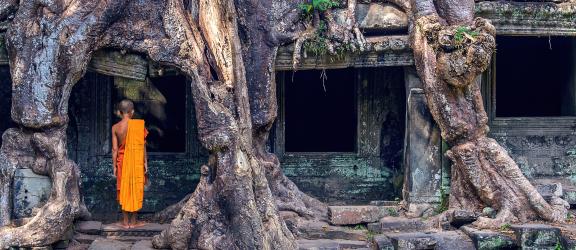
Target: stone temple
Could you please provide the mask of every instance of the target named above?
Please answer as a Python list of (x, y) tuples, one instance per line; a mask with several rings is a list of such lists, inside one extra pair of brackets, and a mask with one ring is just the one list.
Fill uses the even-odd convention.
[[(395, 206), (402, 200), (408, 212), (414, 216), (431, 216), (450, 192), (450, 163), (444, 153), (447, 149), (427, 108), (421, 82), (416, 73), (408, 35), (409, 24), (408, 15), (391, 3), (367, 3), (357, 5), (357, 18), (370, 45), (369, 51), (332, 57), (308, 54), (294, 71), (292, 63), (292, 46), (279, 49), (276, 64), (276, 74), (279, 115), (269, 142), (269, 149), (278, 155), (284, 172), (303, 191), (336, 208), (347, 206)], [(490, 135), (505, 147), (532, 183), (539, 187), (545, 197), (550, 192), (558, 192), (572, 205), (576, 205), (576, 4), (572, 1), (476, 1), (476, 15), (490, 20), (497, 28), (497, 49), (490, 67), (476, 82), (482, 87), (485, 106), (489, 117)], [(83, 199), (96, 220), (116, 221), (119, 210), (116, 202), (115, 183), (112, 173), (110, 127), (119, 119), (115, 115), (115, 104), (126, 97), (135, 101), (137, 117), (145, 119), (150, 132), (148, 146), (151, 183), (145, 193), (144, 214), (151, 215), (177, 202), (193, 191), (200, 175), (200, 166), (206, 162), (208, 155), (196, 138), (195, 114), (188, 80), (173, 68), (148, 61), (146, 57), (124, 51), (106, 50), (96, 53), (84, 78), (74, 87), (69, 106), (68, 154), (81, 168)], [(13, 218), (29, 217), (34, 208), (43, 204), (50, 191), (50, 180), (27, 169), (18, 169), (13, 181)], [(11, 82), (7, 57), (0, 32), (0, 118), (0, 133), (13, 126), (10, 120)]]

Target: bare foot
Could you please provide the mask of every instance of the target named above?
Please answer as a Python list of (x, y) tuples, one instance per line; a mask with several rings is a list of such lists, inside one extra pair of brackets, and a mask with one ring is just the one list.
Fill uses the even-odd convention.
[(118, 222), (116, 223), (115, 224), (115, 225), (125, 229), (129, 229), (130, 227), (130, 225), (126, 223), (122, 222)]
[(139, 222), (132, 223), (131, 226), (133, 228), (140, 227), (148, 224), (146, 222), (142, 222), (138, 221)]

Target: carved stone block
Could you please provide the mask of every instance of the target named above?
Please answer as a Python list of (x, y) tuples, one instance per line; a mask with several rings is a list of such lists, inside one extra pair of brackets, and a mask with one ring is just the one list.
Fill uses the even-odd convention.
[(13, 186), (13, 214), (16, 219), (33, 216), (32, 211), (34, 208), (42, 206), (46, 201), (50, 195), (52, 186), (49, 177), (35, 174), (31, 169), (17, 169), (14, 177)]

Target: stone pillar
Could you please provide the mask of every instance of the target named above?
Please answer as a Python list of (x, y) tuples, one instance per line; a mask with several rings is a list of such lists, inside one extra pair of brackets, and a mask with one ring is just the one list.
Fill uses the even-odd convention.
[(427, 107), (425, 94), (420, 80), (414, 67), (405, 67), (405, 77), (407, 96), (406, 132), (404, 157), (405, 173), (405, 179), (403, 193), (404, 202), (408, 211), (408, 215), (416, 217), (431, 215), (440, 201), (440, 191), (442, 180), (442, 141), (440, 131)]

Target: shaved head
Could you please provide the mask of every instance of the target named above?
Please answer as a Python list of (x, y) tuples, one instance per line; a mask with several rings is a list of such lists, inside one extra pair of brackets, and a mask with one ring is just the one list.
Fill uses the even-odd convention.
[(127, 99), (125, 99), (118, 103), (118, 109), (121, 113), (122, 114), (128, 114), (134, 111), (134, 104), (131, 100)]

